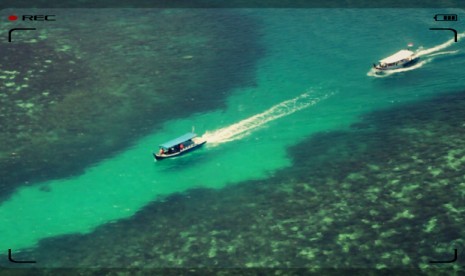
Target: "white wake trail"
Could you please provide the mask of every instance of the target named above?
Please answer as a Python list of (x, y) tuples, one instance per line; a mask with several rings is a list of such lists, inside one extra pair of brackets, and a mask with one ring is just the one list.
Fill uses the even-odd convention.
[(333, 93), (326, 94), (320, 97), (311, 97), (307, 92), (292, 99), (284, 101), (263, 112), (250, 117), (239, 122), (223, 128), (211, 132), (207, 132), (200, 138), (208, 141), (207, 145), (216, 145), (242, 138), (250, 134), (255, 129), (279, 118), (289, 115), (298, 111), (314, 105), (332, 95)]
[[(455, 43), (455, 39), (453, 38), (444, 43), (434, 47), (427, 49), (418, 51), (417, 54), (417, 56), (422, 56), (431, 54), (447, 48), (451, 46)], [(465, 33), (461, 33), (457, 35), (457, 37), (458, 39), (463, 38), (465, 37)]]
[(428, 55), (428, 57), (432, 57), (442, 55), (450, 54), (454, 54), (458, 52), (459, 52), (459, 50), (456, 50), (452, 51), (445, 51), (432, 54)]

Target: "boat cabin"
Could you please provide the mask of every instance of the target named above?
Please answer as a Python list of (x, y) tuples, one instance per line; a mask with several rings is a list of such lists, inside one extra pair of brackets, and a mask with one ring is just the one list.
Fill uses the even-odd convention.
[(164, 154), (169, 154), (178, 152), (191, 145), (195, 143), (191, 140), (197, 136), (193, 133), (187, 133), (177, 138), (164, 143), (159, 146), (161, 152), (166, 153)]
[(409, 66), (410, 65), (418, 59), (418, 57), (416, 57), (414, 52), (409, 50), (401, 50), (396, 53), (390, 56), (379, 61), (378, 64), (374, 64), (374, 68), (378, 70), (387, 70), (400, 68)]

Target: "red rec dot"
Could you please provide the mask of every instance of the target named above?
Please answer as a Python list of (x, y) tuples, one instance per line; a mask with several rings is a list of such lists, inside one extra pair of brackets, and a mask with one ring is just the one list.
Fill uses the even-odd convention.
[(11, 15), (7, 18), (11, 21), (14, 21), (18, 19), (18, 16), (14, 15)]

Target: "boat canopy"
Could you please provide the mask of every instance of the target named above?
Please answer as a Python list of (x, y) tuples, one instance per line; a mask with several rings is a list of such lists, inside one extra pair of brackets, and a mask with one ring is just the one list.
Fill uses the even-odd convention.
[(397, 62), (404, 59), (408, 59), (410, 57), (414, 54), (414, 52), (409, 50), (400, 50), (400, 51), (386, 58), (379, 61), (381, 64), (386, 63), (388, 64)]
[(196, 134), (192, 133), (187, 133), (179, 137), (164, 143), (159, 146), (162, 148), (170, 148), (177, 145), (187, 141), (191, 139), (196, 137)]

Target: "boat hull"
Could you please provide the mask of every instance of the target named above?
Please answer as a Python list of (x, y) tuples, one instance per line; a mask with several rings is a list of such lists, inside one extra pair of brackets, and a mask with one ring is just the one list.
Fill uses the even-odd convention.
[(412, 66), (416, 64), (419, 60), (421, 58), (417, 57), (415, 58), (402, 64), (396, 65), (397, 66), (383, 67), (385, 68), (377, 66), (375, 68), (375, 73), (378, 74), (383, 74), (383, 73), (398, 69), (411, 67)]
[(156, 153), (153, 153), (155, 160), (161, 160), (175, 157), (180, 156), (188, 152), (190, 152), (201, 147), (202, 146), (207, 142), (205, 141), (203, 141), (183, 150), (182, 151), (171, 154), (165, 154), (161, 155)]
[(403, 68), (409, 67), (417, 63), (420, 59), (421, 58), (417, 57), (408, 62), (402, 65)]

